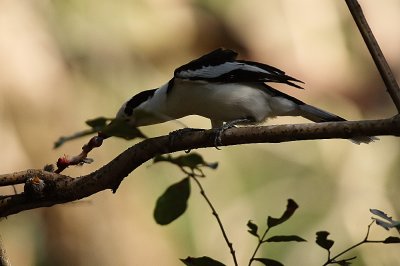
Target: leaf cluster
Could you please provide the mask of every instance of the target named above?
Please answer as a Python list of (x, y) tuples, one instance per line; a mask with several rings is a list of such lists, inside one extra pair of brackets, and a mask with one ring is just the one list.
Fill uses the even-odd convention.
[(356, 259), (356, 257), (349, 257), (342, 259), (338, 258), (347, 253), (357, 247), (363, 244), (368, 243), (372, 243), (393, 244), (400, 243), (400, 238), (398, 237), (390, 236), (385, 239), (381, 240), (369, 240), (370, 229), (373, 223), (375, 223), (383, 228), (387, 230), (394, 228), (399, 232), (400, 222), (394, 220), (384, 212), (380, 210), (374, 209), (370, 209), (371, 213), (381, 218), (382, 219), (372, 217), (373, 222), (369, 224), (366, 235), (364, 239), (341, 252), (334, 256), (331, 256), (331, 249), (335, 243), (334, 240), (328, 239), (330, 233), (326, 231), (320, 231), (316, 233), (316, 243), (321, 247), (327, 251), (328, 257), (326, 261), (323, 265), (336, 264), (344, 266), (350, 265), (352, 260)]
[(72, 134), (67, 136), (61, 136), (54, 144), (54, 148), (58, 148), (67, 142), (90, 135), (92, 135), (100, 132), (104, 135), (108, 137), (117, 137), (129, 140), (136, 138), (147, 138), (138, 128), (131, 125), (125, 120), (121, 119), (113, 118), (98, 117), (85, 121), (86, 125), (90, 127), (90, 128)]
[[(216, 169), (219, 163), (209, 163), (204, 160), (202, 156), (196, 153), (192, 153), (174, 157), (170, 155), (162, 156), (156, 156), (153, 161), (154, 163), (167, 162), (178, 166), (187, 176), (181, 180), (169, 186), (161, 196), (157, 200), (154, 212), (154, 217), (156, 222), (161, 225), (166, 225), (172, 222), (181, 216), (186, 211), (191, 191), (191, 180), (194, 180), (196, 184), (200, 186), (201, 193), (205, 198), (216, 217), (234, 259), (235, 265), (238, 265), (232, 248), (232, 244), (228, 240), (224, 229), (216, 211), (209, 200), (199, 182), (197, 177), (205, 177), (202, 168)], [(270, 236), (271, 229), (280, 225), (288, 221), (294, 214), (299, 206), (294, 200), (288, 199), (286, 208), (280, 217), (267, 216), (265, 223), (265, 229), (263, 233), (260, 233), (260, 226), (250, 219), (247, 224), (248, 232), (258, 240), (255, 250), (249, 261), (249, 266), (255, 261), (267, 266), (280, 266), (284, 264), (274, 259), (266, 257), (256, 257), (259, 249), (267, 243), (288, 242), (306, 242), (305, 239), (297, 235), (274, 235)], [(390, 236), (382, 240), (372, 240), (368, 239), (372, 222), (368, 227), (367, 233), (364, 239), (334, 256), (331, 255), (331, 249), (334, 245), (335, 241), (329, 238), (330, 233), (327, 231), (320, 231), (316, 232), (316, 244), (328, 252), (328, 257), (324, 265), (334, 264), (346, 266), (351, 264), (356, 257), (339, 258), (358, 246), (367, 243), (378, 243), (389, 244), (400, 243), (400, 237)], [(393, 219), (381, 210), (371, 209), (371, 213), (379, 217), (373, 218), (373, 222), (387, 230), (391, 229), (395, 229), (400, 232), (400, 222)], [(189, 257), (180, 260), (187, 266), (223, 266), (224, 264), (212, 258), (205, 256), (199, 257)]]
[(258, 238), (258, 243), (254, 252), (251, 258), (250, 257), (249, 265), (251, 265), (253, 261), (257, 261), (267, 266), (280, 266), (284, 264), (276, 260), (268, 258), (257, 258), (255, 257), (259, 249), (262, 245), (266, 243), (281, 242), (306, 242), (305, 238), (295, 235), (276, 235), (266, 238), (268, 233), (272, 228), (284, 223), (290, 219), (298, 208), (298, 204), (293, 200), (289, 199), (285, 210), (281, 216), (277, 218), (272, 217), (268, 216), (266, 220), (266, 229), (262, 235), (259, 234), (258, 225), (250, 220), (247, 224), (248, 230), (249, 233), (254, 236)]

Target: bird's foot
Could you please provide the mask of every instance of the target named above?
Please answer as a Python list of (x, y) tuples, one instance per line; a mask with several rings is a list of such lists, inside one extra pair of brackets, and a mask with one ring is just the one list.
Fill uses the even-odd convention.
[(215, 132), (214, 147), (218, 150), (222, 150), (218, 147), (221, 145), (222, 145), (222, 134), (228, 129), (236, 127), (236, 125), (244, 123), (251, 123), (254, 121), (252, 120), (247, 118), (245, 119), (239, 119), (227, 122), (222, 126), (221, 127), (214, 129), (217, 131)]

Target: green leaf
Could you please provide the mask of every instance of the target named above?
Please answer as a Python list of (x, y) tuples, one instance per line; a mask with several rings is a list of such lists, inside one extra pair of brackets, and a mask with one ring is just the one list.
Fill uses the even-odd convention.
[(400, 221), (393, 220), (392, 217), (389, 216), (385, 213), (384, 212), (377, 209), (370, 209), (370, 212), (375, 215), (385, 220), (383, 220), (376, 218), (373, 217), (372, 219), (374, 219), (376, 224), (382, 227), (387, 230), (391, 229), (392, 228), (396, 228), (399, 232), (400, 234)]
[(95, 129), (100, 129), (100, 130), (104, 128), (107, 124), (107, 122), (112, 119), (110, 119), (103, 117), (99, 117), (85, 121), (86, 124), (91, 127)]
[(170, 223), (176, 219), (184, 213), (187, 207), (187, 201), (190, 195), (190, 185), (189, 178), (184, 178), (183, 180), (168, 187), (166, 191), (158, 198), (154, 212), (154, 217), (157, 223), (161, 225), (166, 225)]
[(286, 209), (282, 216), (279, 218), (274, 218), (270, 216), (268, 216), (267, 223), (268, 227), (273, 227), (278, 225), (288, 220), (294, 213), (299, 206), (297, 204), (294, 200), (290, 199), (289, 198)]
[(388, 237), (382, 242), (385, 244), (387, 244), (400, 243), (400, 239), (399, 237), (395, 237), (391, 236), (389, 237)]
[(215, 169), (218, 167), (218, 163), (207, 163), (200, 154), (196, 153), (191, 153), (189, 154), (180, 156), (176, 158), (176, 159), (180, 166), (184, 166), (188, 167), (192, 169), (197, 169), (202, 166), (204, 166), (210, 168)]
[(153, 163), (162, 162), (169, 162), (178, 166), (182, 168), (188, 168), (192, 170), (197, 170), (201, 172), (202, 174), (200, 167), (207, 167), (212, 169), (216, 169), (218, 167), (218, 163), (209, 163), (205, 162), (203, 158), (200, 154), (196, 153), (189, 153), (191, 154), (176, 156), (178, 157), (172, 157), (171, 155), (163, 156), (161, 155), (157, 156), (153, 159)]
[(187, 257), (186, 259), (180, 259), (185, 265), (190, 266), (224, 266), (226, 265), (209, 257), (204, 256), (202, 257), (195, 258), (191, 257)]
[(96, 133), (97, 131), (93, 129), (87, 129), (89, 130), (80, 131), (75, 133), (68, 136), (62, 136), (57, 140), (55, 142), (53, 147), (55, 149), (60, 147), (67, 142), (70, 141)]
[(327, 250), (328, 250), (333, 246), (334, 242), (333, 240), (328, 239), (328, 236), (330, 233), (326, 231), (320, 231), (316, 233), (316, 243), (321, 247)]
[(191, 154), (183, 155), (179, 156), (174, 159), (177, 164), (182, 167), (187, 167), (191, 169), (195, 169), (205, 164), (204, 160), (200, 154), (196, 153), (189, 153)]
[(127, 121), (120, 119), (112, 119), (110, 123), (100, 130), (98, 130), (108, 136), (111, 136), (123, 138), (127, 140), (130, 140), (136, 138), (146, 138), (146, 137), (138, 128), (131, 125), (127, 123)]
[(258, 226), (255, 224), (250, 220), (249, 220), (247, 224), (248, 229), (249, 228), (248, 232), (253, 235), (259, 238), (258, 231)]
[(340, 260), (341, 261), (336, 261), (335, 263), (341, 266), (348, 266), (352, 264), (351, 261), (352, 260), (356, 259), (356, 256), (351, 258)]
[(146, 136), (137, 128), (128, 124), (125, 120), (119, 119), (113, 119), (102, 117), (91, 119), (86, 121), (86, 124), (91, 127), (90, 129), (79, 131), (68, 136), (61, 136), (54, 144), (54, 148), (58, 148), (67, 142), (73, 140), (100, 132), (103, 132), (105, 135), (123, 138), (128, 140), (136, 138), (146, 138)]
[(284, 266), (283, 264), (278, 261), (266, 258), (254, 258), (254, 260), (262, 263), (267, 266)]
[(371, 213), (380, 217), (386, 220), (392, 222), (393, 220), (392, 221), (392, 217), (389, 216), (384, 212), (380, 210), (376, 209), (370, 209), (370, 211)]
[(298, 236), (294, 235), (277, 235), (279, 236), (274, 236), (264, 241), (267, 242), (289, 242), (293, 241), (300, 242), (306, 242), (306, 240)]

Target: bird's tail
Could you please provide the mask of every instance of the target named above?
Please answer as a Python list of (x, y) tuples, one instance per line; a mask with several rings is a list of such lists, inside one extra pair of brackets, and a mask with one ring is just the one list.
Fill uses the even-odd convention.
[[(303, 105), (299, 105), (300, 113), (301, 116), (314, 122), (320, 123), (321, 122), (329, 122), (346, 121), (346, 119), (331, 113), (315, 107), (307, 104), (301, 104)], [(374, 141), (374, 140), (378, 140), (378, 138), (373, 136), (372, 137), (368, 136), (361, 136), (354, 138), (350, 139), (353, 143), (358, 144), (365, 143), (367, 144)]]

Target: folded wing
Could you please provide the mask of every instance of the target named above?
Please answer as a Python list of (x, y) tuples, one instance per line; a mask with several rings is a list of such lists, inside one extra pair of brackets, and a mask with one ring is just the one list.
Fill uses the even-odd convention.
[(250, 61), (240, 60), (236, 60), (237, 53), (231, 50), (219, 48), (176, 69), (174, 73), (175, 78), (191, 80), (202, 80), (211, 82), (232, 83), (265, 82), (284, 83), (297, 88), (303, 88), (294, 82), (301, 83), (301, 81), (285, 74), (282, 70), (268, 65)]

